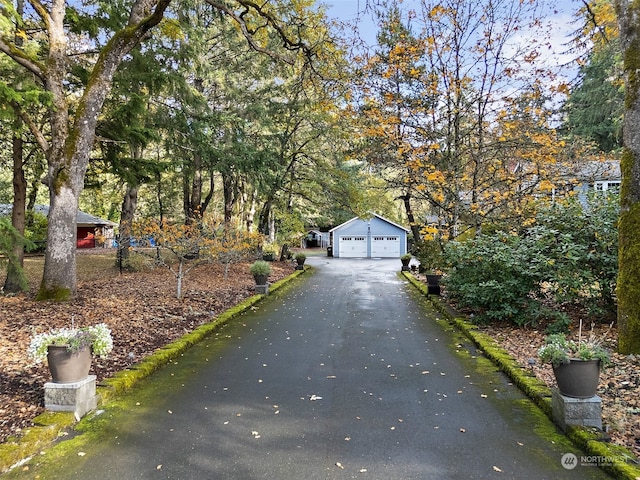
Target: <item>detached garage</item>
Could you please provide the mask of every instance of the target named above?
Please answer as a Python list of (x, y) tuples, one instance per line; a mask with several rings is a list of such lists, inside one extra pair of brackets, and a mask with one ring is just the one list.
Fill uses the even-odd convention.
[(356, 217), (330, 230), (333, 248), (333, 257), (354, 258), (398, 258), (407, 252), (407, 235), (409, 230), (374, 213), (370, 219), (363, 219)]

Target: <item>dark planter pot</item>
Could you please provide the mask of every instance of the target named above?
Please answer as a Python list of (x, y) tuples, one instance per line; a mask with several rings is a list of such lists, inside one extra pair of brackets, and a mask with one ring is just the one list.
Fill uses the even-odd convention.
[(49, 345), (47, 358), (49, 369), (51, 373), (53, 383), (72, 383), (80, 381), (84, 379), (88, 376), (92, 360), (91, 348), (87, 347), (71, 354), (64, 345)]
[(269, 275), (254, 275), (254, 278), (256, 285), (265, 285), (267, 284), (268, 276)]
[(275, 261), (275, 254), (273, 253), (266, 253), (264, 254), (263, 255), (263, 259), (264, 261), (268, 261), (270, 262)]
[(560, 393), (565, 396), (575, 398), (590, 398), (596, 394), (599, 381), (600, 365), (600, 360), (585, 360), (571, 359), (570, 364), (563, 364), (557, 367), (553, 366), (553, 370)]
[(441, 291), (440, 282), (442, 275), (436, 274), (427, 274), (426, 277), (427, 280), (428, 294), (440, 295)]

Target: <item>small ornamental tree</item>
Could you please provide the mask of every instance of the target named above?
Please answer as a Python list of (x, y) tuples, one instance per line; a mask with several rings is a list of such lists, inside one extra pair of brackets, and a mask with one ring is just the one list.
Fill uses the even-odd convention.
[[(156, 247), (156, 253), (155, 257), (142, 248), (135, 248), (136, 252), (153, 258), (156, 263), (167, 268), (174, 274), (177, 283), (176, 290), (176, 298), (182, 298), (182, 287), (183, 279), (191, 269), (200, 264), (211, 261), (212, 257), (213, 241), (195, 224), (186, 225), (178, 224), (160, 223), (152, 220), (134, 224), (132, 231), (133, 235), (136, 239), (136, 244), (140, 247)], [(167, 251), (169, 255), (162, 254)], [(177, 265), (172, 262), (177, 260)]]
[(211, 251), (214, 257), (217, 261), (225, 266), (224, 273), (224, 279), (227, 280), (230, 267), (233, 263), (237, 263), (248, 257), (255, 256), (264, 242), (265, 238), (262, 234), (248, 232), (230, 228), (227, 226), (222, 226), (216, 230), (216, 234), (212, 241), (212, 247)]
[[(153, 258), (156, 263), (167, 268), (174, 274), (177, 283), (176, 290), (176, 298), (182, 298), (182, 290), (183, 280), (190, 270), (201, 264), (217, 261), (225, 266), (225, 281), (228, 277), (228, 272), (231, 265), (251, 256), (259, 250), (264, 239), (262, 235), (248, 233), (231, 229), (227, 226), (205, 223), (180, 224), (158, 223), (154, 219), (134, 224), (132, 231), (138, 246), (136, 252)], [(155, 255), (149, 253), (148, 248), (155, 248)]]

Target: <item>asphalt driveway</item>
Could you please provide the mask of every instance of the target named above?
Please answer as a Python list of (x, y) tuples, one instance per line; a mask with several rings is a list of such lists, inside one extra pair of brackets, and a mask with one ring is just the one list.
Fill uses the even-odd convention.
[(562, 468), (561, 457), (567, 453), (580, 454), (526, 398), (464, 339), (440, 321), (427, 302), (397, 275), (399, 260), (307, 258), (315, 270), (292, 288), (278, 292), (214, 336), (144, 382), (121, 401), (95, 416), (85, 433), (80, 433), (72, 448), (59, 448), (51, 466), (13, 473), (10, 478), (75, 479), (171, 479), (304, 480), (327, 479), (423, 480), (434, 479), (586, 479), (609, 478), (595, 467)]

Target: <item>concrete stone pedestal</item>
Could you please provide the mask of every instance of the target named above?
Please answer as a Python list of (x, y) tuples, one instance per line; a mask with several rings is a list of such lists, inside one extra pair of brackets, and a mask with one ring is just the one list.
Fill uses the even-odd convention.
[(256, 285), (255, 288), (255, 293), (257, 294), (261, 294), (268, 295), (269, 289), (269, 284), (264, 284), (266, 285)]
[(565, 432), (568, 425), (578, 425), (602, 429), (602, 414), (601, 399), (598, 395), (584, 399), (563, 396), (555, 387), (552, 391), (552, 416), (555, 423)]
[(49, 382), (45, 383), (45, 409), (52, 411), (65, 411), (74, 412), (77, 418), (81, 418), (87, 413), (97, 407), (96, 384), (96, 375), (90, 375), (82, 381), (70, 383), (55, 383)]

